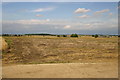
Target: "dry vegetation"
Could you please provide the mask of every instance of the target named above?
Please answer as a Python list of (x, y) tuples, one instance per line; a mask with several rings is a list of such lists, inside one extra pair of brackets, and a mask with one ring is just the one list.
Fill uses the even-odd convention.
[(6, 50), (8, 47), (7, 43), (6, 43), (4, 38), (0, 37), (0, 52), (2, 50)]
[(29, 36), (31, 37), (25, 36), (21, 36), (23, 37), (4, 37), (9, 46), (7, 50), (3, 51), (3, 64), (28, 64), (49, 63), (65, 63), (90, 62), (108, 62), (117, 61), (118, 51), (118, 41), (117, 37), (105, 38), (96, 38), (84, 36), (82, 37), (76, 38), (64, 37), (66, 38), (49, 36), (44, 37), (40, 36)]

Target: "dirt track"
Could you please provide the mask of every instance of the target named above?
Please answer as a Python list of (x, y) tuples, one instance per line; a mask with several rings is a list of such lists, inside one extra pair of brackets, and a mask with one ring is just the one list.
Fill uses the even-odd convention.
[(117, 63), (103, 63), (92, 64), (88, 63), (90, 64), (76, 63), (67, 63), (63, 64), (40, 64), (24, 65), (20, 65), (4, 66), (3, 69), (3, 78), (117, 78), (118, 76), (118, 74)]

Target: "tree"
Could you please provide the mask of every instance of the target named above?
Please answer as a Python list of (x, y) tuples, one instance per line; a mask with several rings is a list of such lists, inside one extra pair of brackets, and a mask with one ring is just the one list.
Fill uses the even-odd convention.
[(95, 35), (92, 35), (92, 37), (95, 37)]
[(97, 34), (93, 36), (96, 38), (99, 36)]
[(67, 37), (67, 35), (63, 35), (63, 37)]
[(57, 35), (57, 37), (60, 37), (60, 35)]
[(78, 37), (78, 35), (76, 34), (71, 34), (71, 37)]

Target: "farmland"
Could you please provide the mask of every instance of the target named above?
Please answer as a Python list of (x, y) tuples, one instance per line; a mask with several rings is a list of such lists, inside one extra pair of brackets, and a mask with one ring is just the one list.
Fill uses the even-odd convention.
[(16, 64), (38, 64), (55, 63), (93, 63), (110, 62), (117, 62), (118, 52), (118, 39), (117, 37), (105, 38), (96, 38), (89, 36), (84, 36), (76, 38), (66, 37), (47, 36), (21, 36), (19, 37), (4, 37), (4, 38), (8, 45), (8, 49), (4, 50), (2, 56), (3, 56), (2, 61), (3, 61), (3, 65)]

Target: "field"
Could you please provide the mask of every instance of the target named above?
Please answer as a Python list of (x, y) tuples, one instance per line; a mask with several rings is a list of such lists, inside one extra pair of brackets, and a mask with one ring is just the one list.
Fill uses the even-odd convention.
[(10, 37), (3, 37), (2, 41), (2, 45), (4, 46), (5, 45), (7, 47), (3, 47), (2, 60), (3, 67), (2, 68), (2, 77), (5, 78), (117, 78), (118, 76), (118, 62), (117, 64), (118, 58), (118, 38), (116, 37), (109, 37), (111, 38), (103, 37), (105, 38), (100, 37), (96, 38), (89, 36), (83, 36), (76, 38), (66, 37), (46, 36), (21, 36), (17, 37), (13, 36), (12, 37), (8, 36)]
[(36, 64), (53, 63), (86, 63), (84, 62), (93, 63), (110, 62), (117, 62), (118, 52), (118, 39), (117, 37), (105, 38), (96, 38), (89, 36), (83, 36), (78, 38), (64, 37), (46, 36), (45, 37), (41, 36), (23, 36), (21, 37), (4, 37), (5, 40), (8, 44), (8, 49), (4, 51), (3, 52), (3, 57), (2, 62), (3, 60), (3, 65), (14, 64)]

